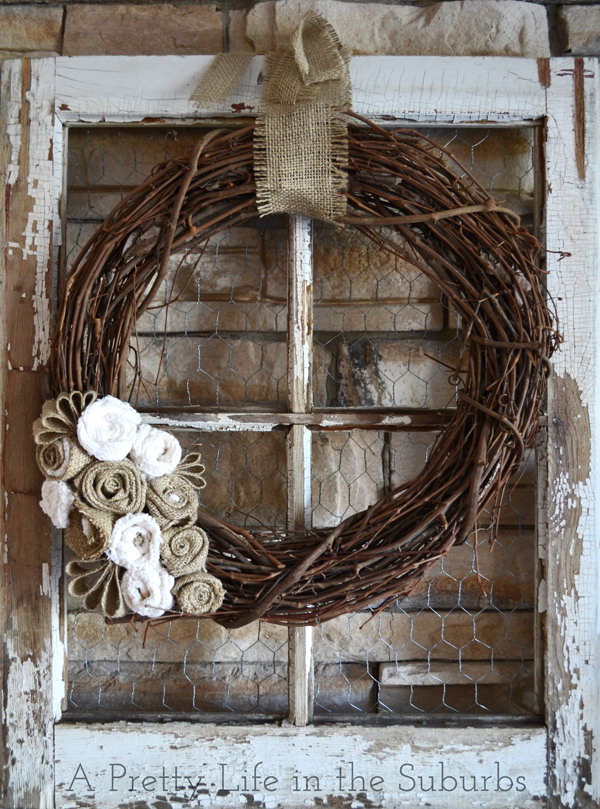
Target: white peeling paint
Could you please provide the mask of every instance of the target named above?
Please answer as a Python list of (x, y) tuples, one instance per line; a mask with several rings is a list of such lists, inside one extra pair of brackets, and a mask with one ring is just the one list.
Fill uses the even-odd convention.
[[(551, 386), (572, 397), (573, 422), (561, 426), (573, 438), (580, 428), (585, 442), (578, 447), (582, 454), (589, 440), (591, 449), (589, 460), (582, 457), (583, 468), (573, 469), (567, 466), (568, 455), (562, 446), (550, 447), (556, 469), (548, 500), (549, 540), (547, 555), (549, 642), (550, 721), (554, 726), (556, 791), (565, 807), (579, 807), (586, 793), (594, 806), (600, 802), (600, 769), (599, 744), (600, 690), (597, 683), (600, 664), (599, 606), (600, 566), (600, 511), (596, 504), (600, 483), (600, 410), (600, 345), (600, 242), (598, 217), (599, 85), (597, 60), (586, 60), (583, 71), (585, 122), (586, 177), (579, 177), (576, 163), (574, 60), (552, 60), (551, 84), (548, 90), (547, 180), (550, 191), (547, 203), (548, 247), (571, 255), (548, 254), (549, 284), (565, 341), (553, 360), (555, 380)], [(569, 560), (564, 559), (564, 538), (570, 537)], [(582, 411), (589, 419), (589, 439), (582, 418)], [(562, 558), (562, 568), (556, 572), (553, 562)], [(548, 428), (553, 435), (552, 410)], [(570, 419), (563, 410), (562, 418)]]
[(143, 414), (142, 419), (145, 423), (176, 428), (193, 428), (211, 431), (224, 431), (233, 432), (246, 431), (271, 432), (277, 425), (273, 423), (242, 422), (226, 414), (212, 414), (206, 419), (196, 419), (192, 416), (186, 419), (185, 417), (173, 418), (151, 414)]
[[(389, 809), (427, 805), (435, 809), (471, 809), (476, 805), (490, 809), (534, 809), (544, 792), (545, 736), (543, 729), (523, 729), (495, 728), (492, 734), (484, 728), (362, 728), (338, 726), (328, 728), (236, 727), (175, 723), (167, 725), (146, 724), (142, 735), (135, 724), (119, 723), (115, 725), (60, 725), (56, 730), (57, 804), (61, 806), (77, 805), (78, 809), (113, 809), (117, 806), (153, 805), (152, 795), (139, 786), (143, 779), (163, 772), (173, 774), (175, 766), (195, 784), (203, 777), (202, 795), (191, 795), (191, 787), (174, 792), (172, 779), (165, 782), (164, 809), (175, 809), (179, 805), (237, 807), (243, 798), (287, 809), (298, 809), (306, 800), (348, 808), (354, 803)], [(407, 778), (420, 774), (440, 779), (440, 759), (443, 758), (445, 774), (458, 779), (456, 790), (424, 792)], [(498, 771), (505, 776), (504, 787), (521, 777), (524, 788), (501, 791), (490, 788)], [(463, 776), (481, 786), (487, 775), (486, 789), (463, 791), (460, 780)], [(308, 775), (318, 776), (307, 791), (294, 789), (296, 775), (302, 788)], [(119, 763), (125, 770), (113, 768), (124, 777), (111, 781), (111, 763)], [(72, 780), (81, 764), (88, 782)], [(351, 788), (351, 761), (354, 775), (365, 779), (365, 790), (358, 779)], [(138, 776), (131, 791), (127, 776)], [(253, 781), (255, 767), (259, 781)]]

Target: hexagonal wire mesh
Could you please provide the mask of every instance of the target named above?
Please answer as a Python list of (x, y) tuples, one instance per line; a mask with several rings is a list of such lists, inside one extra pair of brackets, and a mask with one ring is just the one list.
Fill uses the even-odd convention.
[[(411, 597), (380, 613), (374, 608), (325, 623), (315, 629), (315, 711), (316, 717), (461, 715), (531, 715), (539, 710), (535, 695), (535, 460), (533, 452), (520, 470), (501, 515), (499, 535), (492, 548), (485, 525), (430, 572)], [(172, 257), (169, 275), (151, 310), (142, 317), (132, 344), (132, 364), (124, 386), (140, 408), (220, 411), (283, 412), (287, 409), (287, 235), (285, 218), (257, 221), (221, 235), (193, 254)], [(313, 392), (315, 408), (343, 408), (359, 413), (366, 408), (410, 407), (431, 410), (453, 405), (463, 346), (460, 325), (435, 286), (424, 275), (351, 231), (315, 222), (313, 237), (314, 297)], [(73, 602), (68, 611), (69, 710), (75, 713), (180, 712), (200, 716), (287, 713), (287, 634), (284, 628), (260, 623), (229, 633), (210, 621), (177, 621), (137, 634), (129, 625), (107, 626), (99, 615), (86, 614)], [(312, 434), (313, 525), (331, 526), (419, 471), (436, 436), (435, 431), (314, 430)], [(67, 265), (119, 197), (145, 177), (154, 164), (168, 156), (183, 153), (198, 135), (193, 129), (75, 129), (70, 137)], [(233, 522), (250, 526), (286, 524), (285, 429), (268, 432), (177, 432), (184, 446), (200, 442), (208, 470), (202, 505)], [(537, 200), (534, 129), (431, 129), (428, 134), (449, 148), (487, 188), (534, 226)]]

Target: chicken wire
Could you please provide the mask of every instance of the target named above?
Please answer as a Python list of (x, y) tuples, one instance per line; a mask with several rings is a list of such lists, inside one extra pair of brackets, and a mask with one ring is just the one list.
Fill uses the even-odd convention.
[[(536, 551), (535, 510), (536, 461), (532, 453), (519, 472), (501, 514), (499, 535), (491, 548), (485, 521), (468, 541), (435, 565), (412, 595), (379, 613), (375, 607), (316, 626), (314, 634), (315, 715), (317, 719), (453, 715), (531, 716), (539, 711), (534, 653), (537, 622), (534, 611)], [(220, 235), (192, 255), (172, 257), (167, 277), (151, 308), (138, 323), (122, 393), (144, 410), (283, 412), (288, 409), (287, 354), (287, 275), (289, 250), (286, 219), (282, 217), (254, 221)], [(312, 390), (315, 407), (359, 412), (371, 408), (415, 408), (433, 411), (453, 407), (464, 345), (459, 322), (435, 286), (420, 272), (369, 242), (358, 232), (313, 223), (314, 317)], [(199, 716), (283, 715), (287, 712), (288, 650), (286, 628), (257, 622), (240, 630), (227, 631), (211, 621), (175, 621), (143, 632), (126, 625), (106, 625), (100, 615), (84, 613), (75, 601), (68, 605), (68, 710), (76, 715), (176, 713)], [(424, 465), (436, 431), (315, 430), (312, 434), (312, 525), (331, 526), (416, 474)], [(198, 136), (196, 129), (143, 128), (76, 129), (70, 135), (67, 211), (67, 267), (111, 207), (161, 160), (185, 152)], [(247, 526), (283, 527), (287, 521), (286, 428), (266, 432), (176, 432), (184, 446), (200, 443), (208, 474), (202, 505), (230, 522)], [(535, 129), (459, 129), (426, 131), (459, 158), (491, 192), (519, 213), (526, 227), (538, 226)]]

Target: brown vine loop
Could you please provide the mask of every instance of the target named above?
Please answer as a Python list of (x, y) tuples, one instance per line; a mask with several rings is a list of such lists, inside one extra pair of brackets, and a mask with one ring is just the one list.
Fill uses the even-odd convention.
[[(364, 511), (349, 517), (334, 529), (295, 532), (245, 531), (202, 511), (197, 522), (211, 536), (207, 570), (223, 582), (227, 596), (215, 620), (235, 628), (257, 619), (299, 625), (323, 621), (377, 602), (382, 606), (410, 593), (424, 572), (454, 545), (465, 541), (485, 507), (495, 507), (501, 500), (510, 475), (534, 437), (544, 396), (550, 356), (559, 338), (546, 302), (542, 271), (538, 265), (541, 246), (510, 211), (498, 205), (455, 159), (421, 134), (406, 130), (386, 130), (364, 119), (349, 127), (349, 213), (342, 221), (359, 229), (383, 248), (408, 261), (434, 280), (459, 313), (468, 340), (457, 409), (436, 443), (420, 476), (392, 491)], [(54, 392), (92, 389), (114, 395), (135, 324), (157, 290), (171, 250), (191, 249), (218, 233), (257, 216), (253, 164), (253, 127), (232, 131), (215, 130), (202, 140), (187, 163), (175, 159), (161, 166), (117, 207), (85, 246), (67, 283), (50, 362)]]

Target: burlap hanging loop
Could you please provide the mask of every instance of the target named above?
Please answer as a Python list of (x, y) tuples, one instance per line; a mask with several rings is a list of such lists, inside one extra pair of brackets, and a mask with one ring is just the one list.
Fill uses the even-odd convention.
[(351, 105), (351, 88), (348, 69), (349, 55), (342, 47), (332, 26), (321, 16), (312, 14), (303, 18), (291, 41), (291, 45), (266, 57), (267, 85), (255, 129), (254, 158), (258, 210), (262, 216), (274, 213), (298, 214), (331, 221), (346, 214), (347, 167), (348, 153), (347, 128), (344, 113)]
[[(321, 15), (310, 13), (302, 19), (288, 46), (265, 56), (266, 85), (256, 123), (254, 141), (254, 164), (258, 210), (261, 216), (276, 213), (298, 214), (331, 221), (345, 215), (346, 208), (348, 144), (347, 125), (344, 114), (351, 106), (351, 87), (348, 68), (349, 54), (342, 46), (333, 27)], [(247, 57), (240, 58), (240, 54), (223, 54), (216, 58), (191, 95), (201, 105), (207, 106), (224, 100), (239, 82), (249, 63)]]

